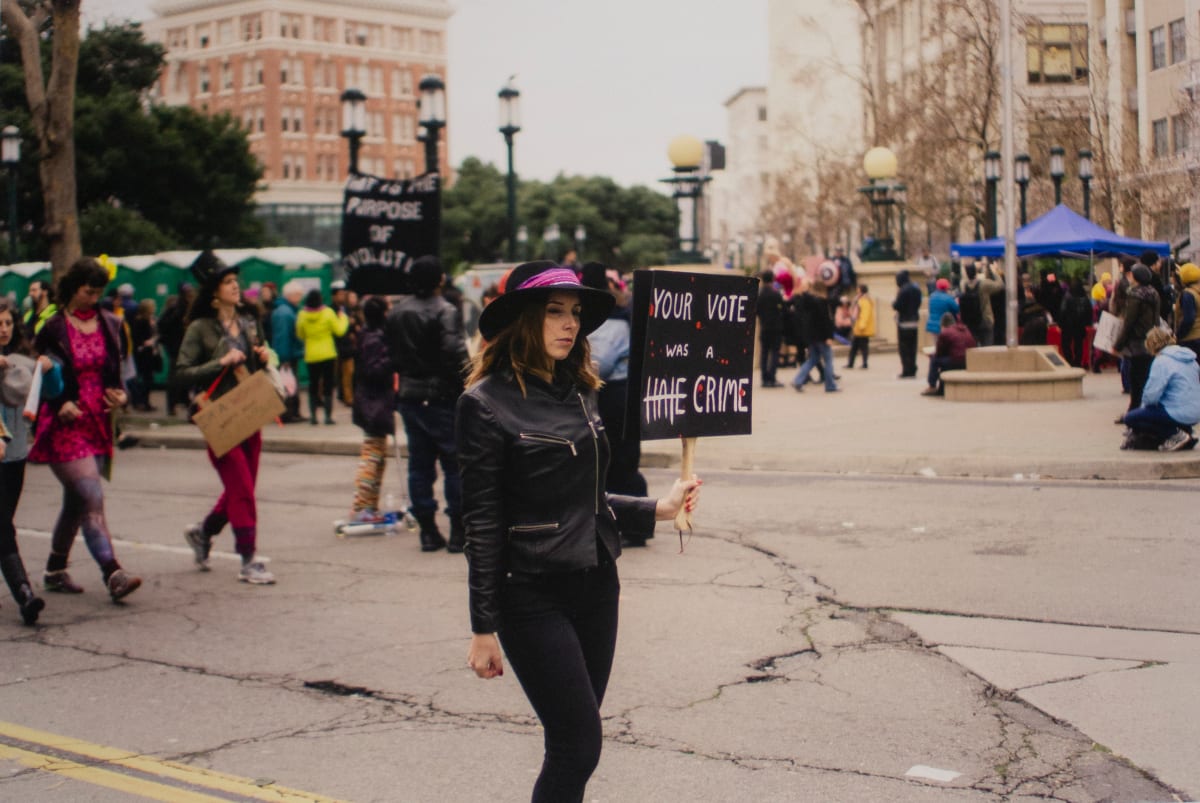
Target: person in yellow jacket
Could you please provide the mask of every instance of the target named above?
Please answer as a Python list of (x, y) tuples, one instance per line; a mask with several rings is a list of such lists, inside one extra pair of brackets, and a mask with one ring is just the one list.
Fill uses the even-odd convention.
[(847, 368), (853, 369), (857, 354), (862, 353), (862, 369), (868, 369), (869, 345), (870, 338), (876, 334), (876, 318), (875, 303), (868, 293), (868, 286), (862, 283), (858, 288), (857, 296), (854, 300), (852, 307), (853, 324), (851, 332), (852, 336)]
[(298, 313), (295, 326), (296, 334), (304, 343), (304, 358), (307, 365), (309, 381), (310, 423), (315, 426), (318, 422), (317, 409), (323, 406), (326, 425), (335, 424), (332, 416), (335, 365), (337, 356), (335, 338), (343, 336), (349, 327), (349, 319), (343, 311), (336, 312), (324, 304), (320, 290), (313, 288), (306, 296), (303, 310)]

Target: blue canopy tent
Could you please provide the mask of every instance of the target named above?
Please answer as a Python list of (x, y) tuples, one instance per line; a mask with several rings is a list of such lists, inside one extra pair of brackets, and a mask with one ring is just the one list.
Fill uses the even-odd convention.
[[(1166, 242), (1143, 241), (1115, 234), (1092, 222), (1062, 204), (1017, 230), (1015, 238), (1017, 257), (1056, 256), (1092, 259), (1122, 255), (1140, 256), (1144, 251), (1150, 250), (1164, 257), (1170, 256), (1170, 245)], [(951, 246), (952, 254), (959, 257), (985, 257), (997, 259), (1003, 257), (1005, 245), (1004, 238), (994, 238), (971, 243), (956, 243)]]

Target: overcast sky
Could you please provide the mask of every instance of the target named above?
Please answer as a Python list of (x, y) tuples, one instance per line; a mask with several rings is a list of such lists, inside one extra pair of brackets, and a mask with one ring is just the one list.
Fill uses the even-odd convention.
[[(519, 176), (548, 180), (559, 173), (610, 176), (622, 185), (651, 184), (671, 173), (665, 149), (672, 138), (685, 133), (704, 139), (726, 139), (724, 102), (741, 87), (766, 83), (766, 0), (727, 0), (710, 4), (687, 0), (451, 0), (456, 11), (449, 24), (448, 100), (451, 159), (455, 165), (472, 155), (505, 169), (505, 148), (498, 130), (497, 93), (511, 74), (520, 92), (523, 130), (516, 137), (515, 160)], [(108, 17), (144, 19), (150, 16), (150, 0), (82, 0), (85, 17), (94, 25)]]

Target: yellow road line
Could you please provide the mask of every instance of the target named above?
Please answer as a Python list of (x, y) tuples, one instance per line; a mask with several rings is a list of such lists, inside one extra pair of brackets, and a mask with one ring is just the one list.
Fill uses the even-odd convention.
[[(142, 756), (129, 751), (91, 743), (74, 738), (28, 728), (17, 724), (0, 721), (0, 739), (8, 737), (25, 743), (100, 761), (107, 764), (218, 792), (236, 795), (244, 799), (264, 801), (310, 801), (314, 803), (339, 803), (335, 799), (275, 785), (260, 786), (252, 780), (207, 769)], [(46, 756), (17, 747), (6, 746), (0, 741), (0, 750), (14, 750), (22, 754), (36, 756), (49, 766), (35, 767), (46, 771), (59, 772), (58, 765), (70, 765), (86, 770), (93, 769), (67, 759)], [(153, 799), (206, 800), (216, 799), (201, 794), (194, 798), (180, 798), (186, 791), (174, 786), (165, 786), (175, 797)], [(110, 772), (120, 778), (153, 786), (158, 784)], [(25, 759), (17, 758), (27, 764)]]
[(31, 768), (64, 776), (75, 780), (158, 801), (188, 803), (220, 803), (224, 799), (191, 792), (174, 787), (142, 780), (106, 770), (85, 766), (76, 762), (46, 756), (36, 753), (0, 744), (0, 758), (13, 759)]

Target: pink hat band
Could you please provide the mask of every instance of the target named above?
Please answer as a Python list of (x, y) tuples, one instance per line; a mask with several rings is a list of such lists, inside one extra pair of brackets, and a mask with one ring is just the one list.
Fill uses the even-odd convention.
[(566, 285), (578, 287), (582, 286), (574, 271), (567, 268), (552, 268), (538, 273), (532, 276), (515, 289), (521, 290)]

